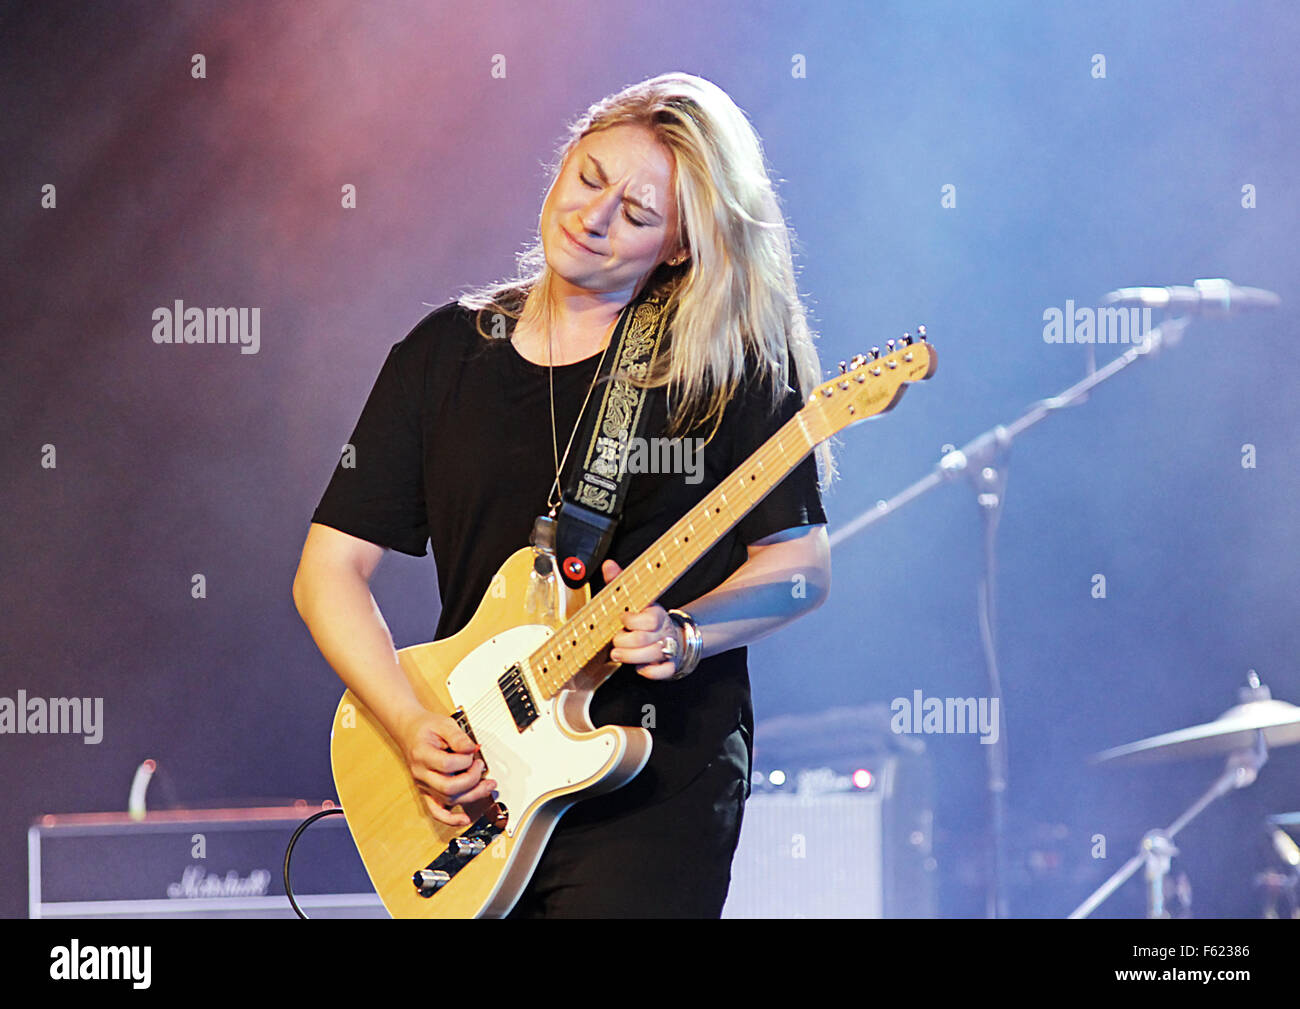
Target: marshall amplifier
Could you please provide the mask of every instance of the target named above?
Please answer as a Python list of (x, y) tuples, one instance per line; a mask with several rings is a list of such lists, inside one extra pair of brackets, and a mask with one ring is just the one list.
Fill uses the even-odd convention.
[[(149, 812), (138, 820), (125, 813), (44, 815), (28, 831), (29, 881), (29, 915), (33, 918), (240, 918), (295, 917), (283, 887), (283, 863), (287, 844), (295, 829), (308, 816), (324, 807), (303, 804), (294, 806)], [(308, 917), (388, 917), (372, 887), (341, 815), (322, 817), (303, 832), (295, 846), (291, 872), (295, 897)]]

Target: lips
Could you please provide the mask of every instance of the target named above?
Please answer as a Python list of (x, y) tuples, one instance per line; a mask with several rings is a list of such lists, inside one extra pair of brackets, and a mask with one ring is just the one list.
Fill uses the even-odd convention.
[(575, 238), (561, 225), (560, 230), (572, 246), (576, 248), (594, 255), (603, 255), (584, 245)]

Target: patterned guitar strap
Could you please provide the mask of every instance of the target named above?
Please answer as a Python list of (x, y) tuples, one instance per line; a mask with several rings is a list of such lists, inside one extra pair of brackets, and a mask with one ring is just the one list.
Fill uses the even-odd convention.
[(621, 313), (612, 338), (612, 353), (606, 355), (597, 382), (605, 384), (601, 400), (589, 403), (580, 423), (579, 453), (573, 461), (557, 520), (555, 553), (563, 581), (572, 589), (580, 588), (603, 561), (620, 519), (630, 479), (626, 464), (633, 438), (642, 438), (650, 411), (645, 409), (649, 391), (627, 380), (645, 378), (668, 340), (668, 315), (665, 295), (653, 292), (633, 301)]

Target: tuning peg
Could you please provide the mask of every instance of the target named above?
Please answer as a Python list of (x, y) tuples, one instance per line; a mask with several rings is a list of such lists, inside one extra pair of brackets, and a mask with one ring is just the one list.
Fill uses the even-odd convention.
[(887, 353), (893, 353), (895, 346), (895, 341), (891, 339), (886, 341)]
[(925, 325), (918, 325), (917, 330), (918, 339), (922, 342), (926, 342), (927, 333)]
[(913, 344), (913, 339), (910, 332), (904, 332), (902, 339), (902, 343), (909, 346)]
[(847, 366), (845, 361), (841, 360), (839, 363), (839, 370), (840, 374), (845, 374), (847, 370)]
[(858, 354), (851, 359), (849, 363), (851, 370), (855, 370), (861, 367), (866, 362), (867, 358), (863, 354)]
[(880, 348), (874, 345), (870, 350), (870, 358), (874, 360), (879, 359), (880, 355)]

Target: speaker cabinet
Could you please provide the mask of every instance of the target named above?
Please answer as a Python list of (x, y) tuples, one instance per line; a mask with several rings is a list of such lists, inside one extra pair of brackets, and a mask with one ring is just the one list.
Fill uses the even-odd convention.
[[(935, 916), (935, 865), (932, 853), (932, 814), (929, 802), (928, 769), (919, 758), (886, 757), (853, 766), (760, 772), (746, 807), (723, 918), (898, 918)], [(781, 784), (771, 783), (774, 772)]]

